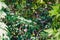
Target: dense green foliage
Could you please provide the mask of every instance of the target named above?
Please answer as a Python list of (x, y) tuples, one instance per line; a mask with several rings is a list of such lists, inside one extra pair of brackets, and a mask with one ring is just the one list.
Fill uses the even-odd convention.
[(60, 28), (60, 24), (59, 26), (60, 22), (60, 6), (59, 2), (55, 2), (55, 0), (46, 0), (48, 1), (44, 0), (1, 0), (1, 2), (7, 3), (5, 4), (9, 7), (7, 8), (3, 8), (0, 10), (1, 12), (1, 10), (5, 12), (7, 16), (3, 19), (3, 22), (7, 25), (8, 35), (10, 38), (10, 40), (16, 40), (14, 39), (19, 40), (59, 40), (60, 36), (59, 37), (60, 33), (59, 32)]

